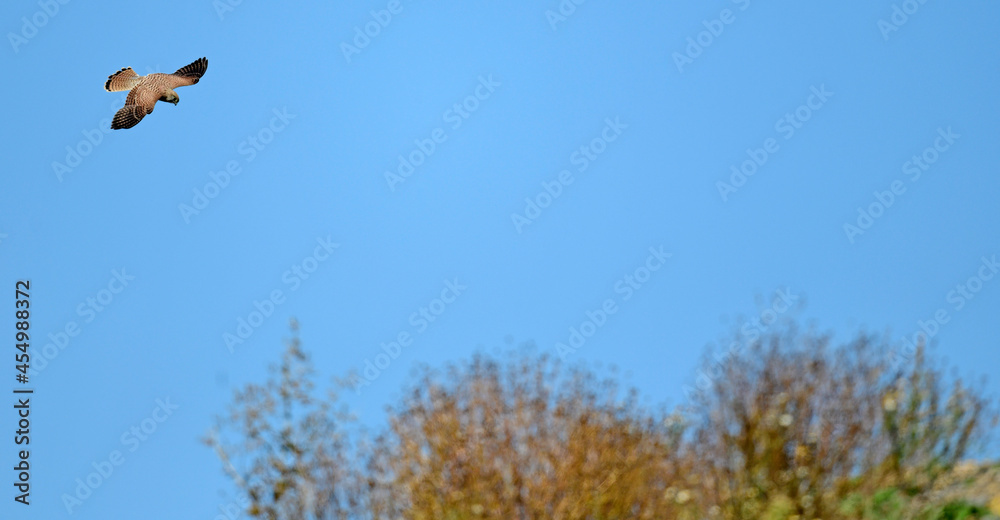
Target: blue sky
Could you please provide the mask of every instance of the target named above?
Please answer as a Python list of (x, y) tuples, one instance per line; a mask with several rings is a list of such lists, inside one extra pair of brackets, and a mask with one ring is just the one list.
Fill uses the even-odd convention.
[[(526, 339), (551, 352), (575, 339), (567, 359), (618, 365), (652, 402), (681, 403), (705, 346), (770, 307), (757, 303), (779, 294), (805, 308), (784, 314), (847, 337), (860, 330), (910, 336), (924, 327), (959, 374), (996, 376), (1000, 361), (998, 198), (1000, 56), (997, 3), (893, 2), (659, 2), (545, 1), (518, 6), (486, 2), (376, 1), (278, 6), (261, 1), (42, 2), (2, 5), (8, 124), (0, 128), (5, 154), (4, 186), (0, 193), (0, 279), (8, 289), (1, 325), (13, 335), (15, 281), (29, 279), (32, 374), (28, 385), (16, 384), (13, 355), (5, 356), (3, 389), (31, 387), (31, 507), (18, 505), (5, 485), (0, 518), (216, 518), (235, 498), (214, 454), (197, 442), (237, 385), (264, 379), (266, 364), (278, 360), (291, 316), (301, 323), (301, 339), (325, 377), (383, 365), (349, 402), (367, 424), (379, 424), (415, 362), (437, 364)], [(200, 84), (179, 89), (179, 105), (162, 103), (135, 128), (111, 132), (106, 127), (125, 95), (102, 90), (107, 75), (130, 65), (140, 74), (173, 71), (205, 55), (210, 64)], [(3, 468), (16, 464), (11, 405), (1, 412)], [(99, 468), (114, 470), (68, 511), (63, 500)]]

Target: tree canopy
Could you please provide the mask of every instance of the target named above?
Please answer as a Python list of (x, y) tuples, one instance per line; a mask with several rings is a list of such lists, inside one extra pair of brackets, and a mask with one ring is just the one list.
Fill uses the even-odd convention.
[(1000, 466), (963, 462), (987, 442), (997, 422), (997, 408), (981, 389), (934, 369), (922, 344), (902, 364), (886, 354), (894, 346), (875, 336), (859, 334), (848, 343), (831, 347), (831, 336), (789, 327), (752, 340), (737, 334), (726, 356), (706, 356), (698, 386), (683, 407), (642, 407), (638, 392), (581, 365), (568, 367), (552, 356), (530, 350), (513, 351), (503, 358), (483, 354), (436, 369), (422, 367), (395, 404), (388, 407), (385, 427), (373, 433), (363, 431), (333, 393), (317, 398), (312, 365), (294, 336), (267, 383), (246, 385), (204, 440), (221, 458), (224, 468), (247, 498), (247, 514), (267, 520), (404, 519), (765, 519), (984, 518), (1000, 512)]

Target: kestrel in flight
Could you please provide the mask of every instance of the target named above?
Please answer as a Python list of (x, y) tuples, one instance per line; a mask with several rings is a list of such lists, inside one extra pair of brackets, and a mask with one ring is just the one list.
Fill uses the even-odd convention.
[(171, 102), (176, 105), (180, 99), (173, 88), (197, 84), (207, 69), (207, 59), (203, 57), (171, 74), (154, 73), (139, 77), (131, 67), (124, 68), (108, 77), (105, 87), (106, 90), (112, 92), (129, 90), (124, 107), (115, 114), (110, 128), (114, 129), (131, 128), (140, 122), (144, 116), (152, 112), (157, 101)]

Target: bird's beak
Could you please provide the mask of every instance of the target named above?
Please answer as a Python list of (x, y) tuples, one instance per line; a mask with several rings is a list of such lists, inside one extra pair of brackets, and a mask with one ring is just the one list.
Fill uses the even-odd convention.
[(174, 100), (172, 103), (176, 106), (178, 104), (179, 100)]

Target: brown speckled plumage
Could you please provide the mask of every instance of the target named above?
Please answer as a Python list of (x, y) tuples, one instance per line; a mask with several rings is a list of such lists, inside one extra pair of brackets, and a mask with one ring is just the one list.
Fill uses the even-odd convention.
[(132, 128), (146, 115), (152, 112), (157, 101), (164, 101), (176, 104), (179, 99), (174, 88), (196, 84), (207, 70), (207, 59), (203, 57), (171, 74), (155, 73), (140, 77), (128, 66), (109, 76), (105, 86), (106, 91), (129, 91), (124, 107), (115, 114), (111, 125), (112, 129)]

